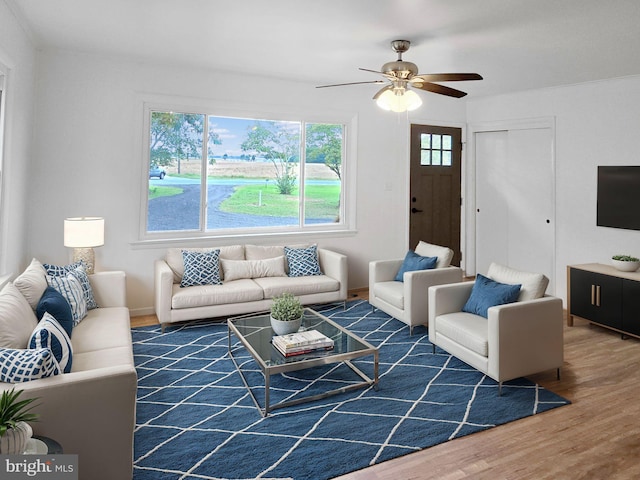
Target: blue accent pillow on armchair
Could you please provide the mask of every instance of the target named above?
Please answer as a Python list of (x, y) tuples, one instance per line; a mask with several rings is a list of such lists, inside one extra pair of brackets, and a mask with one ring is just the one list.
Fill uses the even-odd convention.
[(403, 276), (405, 272), (421, 270), (434, 269), (437, 263), (438, 257), (425, 257), (417, 254), (413, 251), (408, 251), (398, 272), (395, 278), (395, 281), (403, 282)]
[(519, 296), (521, 284), (504, 284), (493, 280), (478, 273), (469, 298), (463, 307), (461, 311), (482, 316), (488, 318), (488, 308), (499, 305), (511, 303), (515, 302)]

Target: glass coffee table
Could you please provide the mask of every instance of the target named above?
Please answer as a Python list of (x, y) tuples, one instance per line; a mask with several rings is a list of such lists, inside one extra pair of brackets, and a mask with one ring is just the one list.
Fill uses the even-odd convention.
[[(372, 385), (377, 389), (378, 379), (378, 349), (333, 321), (310, 308), (305, 308), (301, 330), (317, 330), (334, 340), (334, 349), (327, 351), (322, 351), (287, 357), (282, 354), (270, 343), (274, 333), (270, 325), (270, 312), (233, 317), (228, 320), (228, 344), (229, 354), (237, 369), (257, 408), (265, 418), (272, 410), (324, 398), (336, 394)], [(270, 399), (270, 377), (273, 375), (342, 362), (358, 375), (360, 381), (332, 390), (317, 394), (271, 404)], [(244, 347), (248, 351), (260, 368), (265, 380), (265, 392), (264, 407), (261, 407), (234, 355)], [(373, 380), (354, 365), (351, 360), (369, 355), (373, 355), (374, 367)], [(236, 337), (243, 346), (232, 345), (232, 335)]]

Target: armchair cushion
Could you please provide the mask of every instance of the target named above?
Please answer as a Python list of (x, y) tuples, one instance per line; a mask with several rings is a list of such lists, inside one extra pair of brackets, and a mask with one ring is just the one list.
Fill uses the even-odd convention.
[(431, 327), (436, 329), (437, 333), (445, 336), (455, 342), (484, 357), (488, 357), (488, 320), (473, 314), (461, 312), (457, 312), (443, 315), (438, 318), (437, 325)]
[(520, 284), (511, 285), (498, 282), (482, 275), (478, 273), (469, 298), (461, 310), (464, 312), (475, 314), (487, 318), (489, 308), (494, 306), (516, 302), (520, 293)]
[(430, 244), (420, 240), (414, 251), (421, 256), (432, 257), (438, 257), (437, 263), (435, 268), (441, 268), (448, 267), (453, 257), (453, 251), (448, 247)]
[(549, 282), (549, 280), (545, 275), (537, 273), (532, 273), (520, 271), (498, 264), (492, 262), (486, 275), (495, 281), (507, 284), (520, 284), (521, 286), (519, 295), (517, 300), (522, 301), (531, 300), (543, 297)]
[(418, 254), (413, 251), (409, 250), (405, 256), (404, 260), (395, 278), (395, 281), (403, 282), (404, 273), (409, 271), (426, 270), (435, 268), (438, 258), (436, 257), (426, 257)]

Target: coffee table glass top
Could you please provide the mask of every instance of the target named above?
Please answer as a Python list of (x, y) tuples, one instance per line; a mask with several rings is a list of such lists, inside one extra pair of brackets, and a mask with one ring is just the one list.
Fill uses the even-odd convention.
[(333, 340), (334, 346), (333, 350), (315, 352), (307, 354), (284, 357), (271, 343), (273, 332), (270, 325), (270, 317), (269, 313), (232, 318), (228, 321), (244, 340), (245, 345), (253, 351), (252, 356), (267, 367), (276, 367), (280, 365), (284, 366), (288, 364), (315, 360), (330, 356), (339, 356), (343, 354), (350, 354), (361, 351), (370, 351), (375, 348), (367, 342), (325, 317), (308, 308), (304, 310), (304, 315), (301, 330), (317, 330)]

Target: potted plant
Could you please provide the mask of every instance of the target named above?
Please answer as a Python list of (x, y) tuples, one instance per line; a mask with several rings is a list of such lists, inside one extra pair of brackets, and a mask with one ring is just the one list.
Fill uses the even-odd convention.
[(304, 310), (299, 300), (292, 293), (285, 292), (280, 295), (273, 298), (273, 302), (270, 310), (271, 316), (271, 324), (272, 328), (277, 335), (282, 335), (297, 332), (301, 326)]
[(612, 265), (617, 269), (621, 271), (632, 272), (636, 271), (640, 266), (640, 259), (632, 256), (626, 255), (613, 255), (612, 258)]
[(13, 387), (11, 390), (3, 391), (0, 397), (0, 454), (21, 454), (25, 451), (28, 440), (31, 438), (33, 432), (30, 426), (27, 422), (37, 421), (38, 415), (30, 411), (36, 406), (30, 404), (36, 399), (29, 399), (19, 400), (22, 390), (17, 391)]

